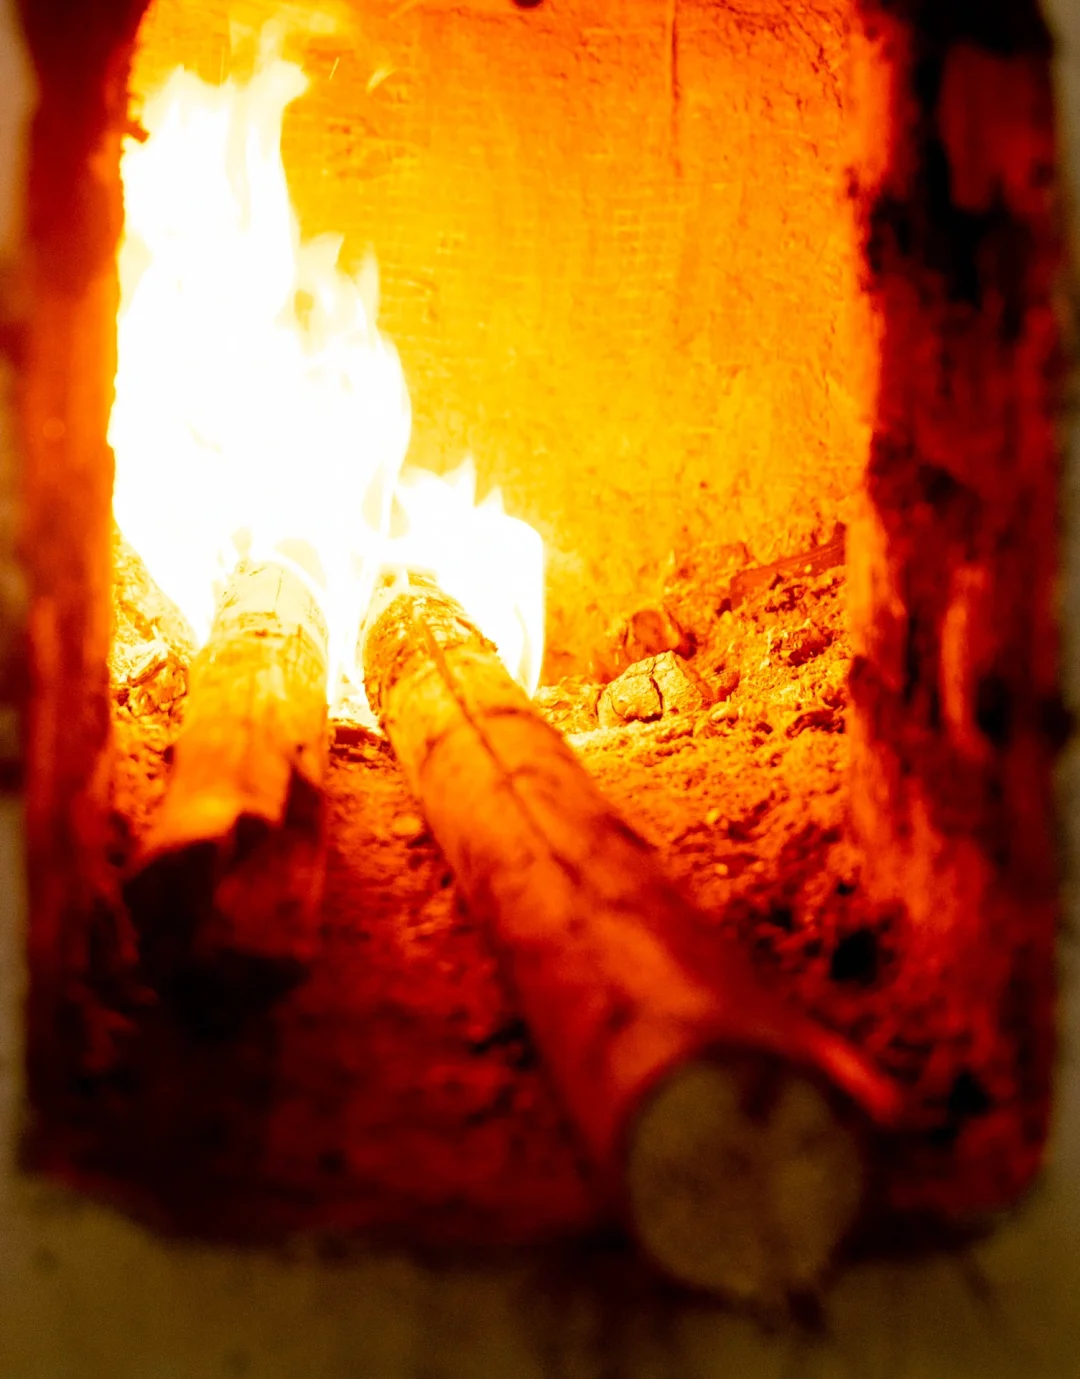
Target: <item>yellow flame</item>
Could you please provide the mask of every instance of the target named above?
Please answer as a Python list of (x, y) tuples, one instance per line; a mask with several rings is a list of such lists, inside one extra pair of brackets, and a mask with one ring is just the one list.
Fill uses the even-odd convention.
[(395, 489), (409, 524), (409, 556), (429, 570), (447, 570), (448, 587), (489, 634), (532, 690), (542, 648), (542, 556), (537, 535), (487, 502), (473, 512), (474, 480), (450, 485), (431, 476), (399, 478), (411, 434), (409, 398), (397, 352), (377, 330), (378, 274), (372, 256), (352, 275), (339, 266), (340, 237), (301, 240), (279, 149), (284, 111), (308, 86), (297, 65), (270, 59), (247, 81), (212, 86), (180, 68), (143, 107), (144, 142), (127, 141), (122, 160), (126, 223), (119, 259), (121, 294), (116, 395), (108, 436), (117, 457), (113, 513), (159, 585), (185, 612), (200, 640), (207, 636), (220, 583), (240, 554), (281, 559), (313, 584), (331, 628), (331, 698), (338, 689), (338, 671), (351, 674), (358, 631), (384, 558)]
[(475, 467), (470, 457), (454, 473), (441, 477), (419, 468), (407, 468), (401, 473), (395, 493), (395, 505), (405, 528), (389, 542), (385, 563), (429, 572), (443, 590), (459, 601), (483, 633), (495, 644), (505, 665), (530, 695), (539, 683), (543, 646), (544, 553), (540, 535), (528, 524), (505, 513), (500, 490), (494, 489), (477, 505)]

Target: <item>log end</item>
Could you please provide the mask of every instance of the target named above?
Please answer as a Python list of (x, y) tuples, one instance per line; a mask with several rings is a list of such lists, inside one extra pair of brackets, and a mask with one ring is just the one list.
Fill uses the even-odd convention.
[(838, 1247), (858, 1216), (866, 1186), (865, 1160), (858, 1136), (844, 1121), (831, 1101), (812, 1081), (775, 1061), (736, 1055), (686, 1064), (660, 1082), (636, 1119), (628, 1145), (627, 1190), (631, 1221), (645, 1251), (668, 1275), (685, 1284), (772, 1311), (817, 1288)]

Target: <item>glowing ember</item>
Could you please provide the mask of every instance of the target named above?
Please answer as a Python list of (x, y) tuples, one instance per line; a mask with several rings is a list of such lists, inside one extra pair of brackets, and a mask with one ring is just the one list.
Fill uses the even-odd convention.
[(180, 68), (143, 107), (144, 142), (129, 141), (122, 158), (126, 227), (119, 260), (121, 292), (116, 393), (109, 434), (116, 456), (114, 511), (118, 524), (161, 587), (184, 610), (200, 640), (207, 636), (220, 583), (240, 554), (277, 558), (300, 572), (316, 590), (331, 627), (331, 698), (352, 664), (358, 629), (386, 550), (396, 487), (408, 534), (390, 543), (391, 561), (405, 558), (438, 575), (501, 650), (511, 670), (531, 692), (542, 655), (543, 597), (542, 549), (536, 532), (504, 514), (496, 492), (476, 509), (471, 464), (450, 482), (415, 471), (398, 483), (411, 432), (408, 394), (397, 353), (377, 330), (378, 271), (372, 258), (353, 276), (338, 266), (339, 237), (301, 241), (279, 149), (284, 111), (308, 83), (297, 65), (270, 59), (246, 82), (211, 86)]

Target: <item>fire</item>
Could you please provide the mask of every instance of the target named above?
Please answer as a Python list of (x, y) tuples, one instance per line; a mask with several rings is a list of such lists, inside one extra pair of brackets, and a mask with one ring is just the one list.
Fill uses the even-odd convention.
[(386, 561), (404, 569), (423, 569), (432, 575), (443, 590), (458, 600), (495, 646), (510, 672), (531, 695), (539, 684), (543, 621), (543, 545), (537, 532), (528, 524), (505, 513), (500, 490), (494, 489), (477, 505), (475, 465), (469, 458), (452, 474), (441, 477), (419, 468), (403, 469), (395, 493), (395, 515), (403, 518), (404, 530), (389, 542)]
[[(359, 627), (383, 563), (407, 559), (438, 575), (500, 649), (509, 667), (531, 693), (537, 683), (543, 636), (543, 558), (538, 534), (504, 513), (497, 492), (477, 507), (471, 463), (452, 480), (402, 468), (409, 444), (411, 417), (407, 386), (396, 350), (378, 331), (378, 270), (371, 256), (352, 274), (339, 265), (340, 237), (301, 238), (279, 150), (284, 111), (308, 86), (297, 65), (270, 57), (248, 81), (209, 85), (181, 67), (143, 104), (144, 141), (128, 140), (121, 162), (127, 223), (119, 257), (118, 371), (109, 438), (116, 455), (114, 517), (158, 583), (188, 617), (199, 641), (207, 636), (221, 583), (240, 555), (277, 559), (292, 568), (315, 590), (331, 627), (331, 700), (344, 676), (352, 676)], [(393, 512), (405, 533), (390, 538)]]

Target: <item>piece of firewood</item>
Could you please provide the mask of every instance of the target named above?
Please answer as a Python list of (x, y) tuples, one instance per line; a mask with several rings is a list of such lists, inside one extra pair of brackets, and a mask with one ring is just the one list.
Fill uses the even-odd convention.
[(302, 980), (315, 949), (317, 906), (321, 895), (325, 852), (323, 784), (327, 758), (327, 627), (316, 600), (301, 579), (280, 564), (244, 562), (235, 568), (218, 606), (209, 639), (190, 665), (188, 694), (166, 795), (124, 888), (139, 938), (141, 962), (148, 979), (188, 1024), (226, 1035)]
[(174, 661), (186, 667), (195, 655), (196, 641), (191, 625), (175, 603), (161, 589), (150, 574), (145, 563), (114, 523), (113, 536), (113, 636), (110, 651), (110, 670), (112, 680), (122, 682), (128, 678), (126, 662), (132, 650), (151, 642), (165, 643)]
[(896, 1093), (843, 1042), (761, 990), (742, 953), (732, 950), (723, 989), (696, 979), (670, 952), (664, 935), (688, 919), (689, 907), (668, 882), (654, 853), (612, 810), (560, 735), (541, 719), (461, 608), (421, 576), (376, 594), (363, 637), (363, 666), (368, 697), (467, 899), (487, 919), (552, 1078), (598, 1169), (645, 1249), (670, 1275), (690, 1284), (768, 1305), (815, 1284), (860, 1211), (866, 1186), (868, 1134), (896, 1113)]

